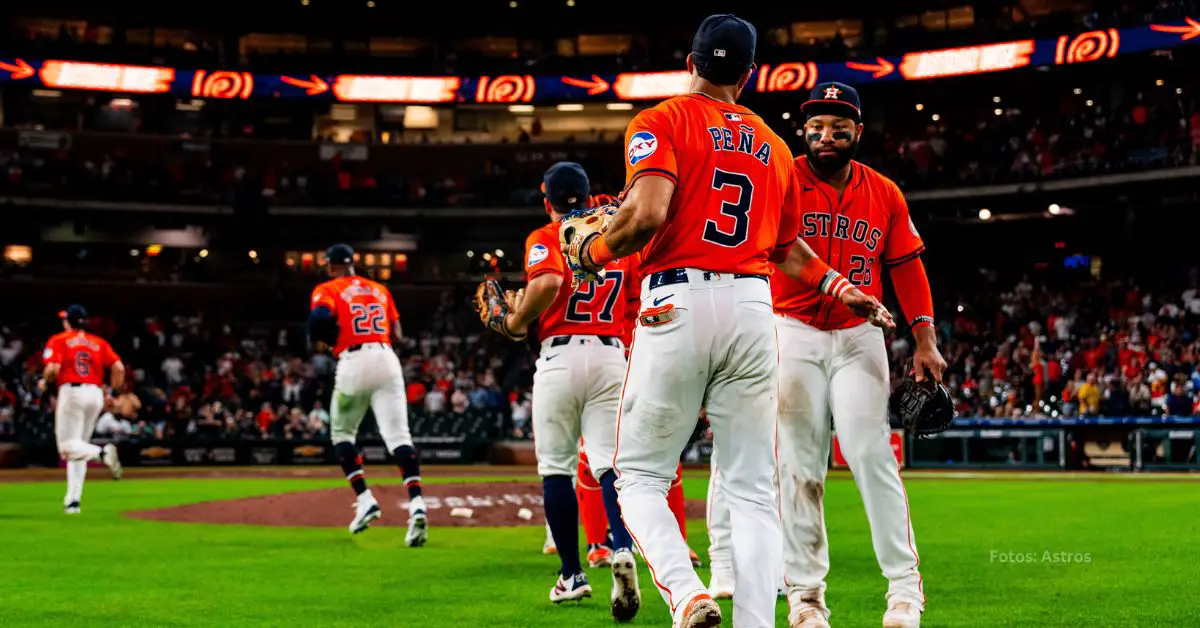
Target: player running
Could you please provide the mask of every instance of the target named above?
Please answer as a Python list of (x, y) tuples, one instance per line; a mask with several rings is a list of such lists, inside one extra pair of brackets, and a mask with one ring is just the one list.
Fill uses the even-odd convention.
[(72, 305), (59, 313), (64, 331), (53, 336), (47, 341), (43, 354), (44, 367), (43, 379), (38, 382), (39, 391), (45, 391), (50, 384), (58, 383), (58, 392), (55, 410), (55, 436), (60, 457), (67, 462), (67, 490), (64, 500), (64, 514), (79, 514), (88, 461), (100, 460), (110, 469), (114, 479), (120, 479), (123, 473), (117, 449), (111, 442), (101, 447), (89, 442), (100, 414), (112, 396), (102, 388), (105, 368), (110, 370), (110, 388), (118, 391), (124, 384), (125, 368), (120, 358), (105, 340), (86, 331), (88, 314), (82, 306)]
[(563, 222), (561, 243), (576, 279), (593, 279), (610, 262), (642, 252), (641, 310), (618, 416), (614, 463), (624, 516), (678, 627), (718, 626), (722, 617), (689, 560), (688, 550), (665, 499), (682, 453), (704, 404), (714, 433), (717, 460), (730, 493), (735, 567), (734, 625), (747, 628), (773, 626), (781, 534), (774, 479), (777, 400), (777, 351), (769, 279), (769, 259), (793, 261), (798, 273), (858, 308), (877, 311), (878, 302), (857, 292), (796, 240), (799, 222), (791, 154), (784, 142), (753, 112), (734, 103), (753, 71), (756, 33), (752, 25), (732, 15), (713, 15), (701, 24), (687, 60), (691, 93), (670, 99), (637, 115), (627, 130), (627, 187), (622, 205), (609, 224), (599, 213)]
[[(622, 519), (611, 467), (619, 396), (626, 365), (624, 335), (636, 310), (639, 286), (635, 257), (607, 264), (603, 279), (573, 286), (558, 244), (559, 221), (569, 212), (588, 207), (590, 183), (581, 165), (562, 161), (550, 167), (544, 175), (545, 208), (553, 221), (529, 234), (526, 244), (527, 285), (519, 298), (510, 297), (509, 307), (497, 311), (480, 302), (481, 319), (491, 328), (517, 341), (526, 337), (531, 326), (541, 346), (534, 373), (532, 417), (539, 474), (543, 479), (545, 515), (561, 562), (560, 575), (549, 596), (554, 603), (590, 597), (592, 590), (580, 563), (578, 502), (572, 479), (577, 470), (580, 437), (595, 479), (600, 485), (613, 543), (611, 612), (620, 622), (632, 618), (641, 604), (632, 541)], [(479, 289), (482, 300), (490, 285), (486, 281)]]
[(336, 244), (326, 251), (327, 268), (332, 279), (317, 286), (312, 293), (309, 328), (316, 350), (325, 351), (330, 347), (338, 359), (331, 412), (331, 436), (340, 465), (357, 496), (354, 506), (355, 514), (348, 528), (352, 534), (359, 534), (382, 516), (378, 502), (366, 484), (361, 457), (355, 445), (358, 431), (368, 407), (372, 410), (382, 438), (400, 467), (409, 496), (409, 517), (405, 543), (410, 547), (423, 547), (427, 538), (428, 517), (422, 493), (419, 463), (409, 429), (406, 394), (401, 365), (392, 347), (392, 341), (403, 338), (399, 316), (390, 292), (380, 284), (354, 274), (354, 250), (346, 244)]
[[(830, 415), (864, 503), (880, 568), (889, 581), (884, 628), (916, 628), (925, 605), (908, 503), (890, 442), (888, 423), (889, 369), (883, 333), (847, 307), (786, 276), (773, 283), (780, 347), (779, 461), (790, 625), (794, 628), (828, 628), (829, 610), (824, 603), (825, 578), (830, 566), (822, 503), (830, 446)], [(802, 181), (802, 239), (836, 270), (871, 297), (882, 296), (882, 272), (886, 267), (916, 340), (914, 375), (919, 382), (928, 374), (939, 381), (946, 365), (936, 346), (931, 293), (920, 256), (924, 246), (896, 184), (853, 159), (863, 129), (858, 93), (840, 82), (817, 85), (801, 109), (808, 117), (804, 130), (809, 154), (796, 159), (795, 168)]]

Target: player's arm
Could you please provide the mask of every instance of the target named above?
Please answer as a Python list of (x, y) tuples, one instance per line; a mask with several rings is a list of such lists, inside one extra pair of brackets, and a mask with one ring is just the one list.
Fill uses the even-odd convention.
[(898, 188), (892, 188), (891, 219), (885, 247), (885, 262), (902, 311), (909, 323), (916, 343), (913, 366), (916, 381), (923, 381), (927, 372), (940, 381), (947, 364), (938, 349), (933, 316), (934, 312), (931, 291), (926, 272), (920, 257), (925, 247), (911, 220), (906, 202)]
[(336, 344), (338, 329), (335, 312), (335, 307), (332, 296), (319, 285), (313, 292), (311, 300), (311, 308), (308, 320), (308, 331), (315, 352), (326, 352), (331, 345)]
[(387, 291), (387, 301), (386, 305), (388, 317), (392, 322), (391, 327), (393, 342), (398, 345), (402, 343), (403, 339), (403, 332), (399, 314), (390, 291)]
[(553, 304), (565, 278), (562, 256), (558, 252), (558, 243), (552, 234), (540, 229), (530, 234), (526, 242), (526, 272), (527, 284), (522, 297), (505, 319), (505, 325), (513, 334), (520, 335), (526, 333), (530, 324)]
[(529, 281), (524, 291), (524, 296), (519, 301), (513, 311), (509, 313), (505, 323), (510, 331), (518, 335), (526, 333), (530, 324), (553, 304), (563, 282), (563, 275), (554, 273), (548, 272), (539, 275)]
[(678, 180), (675, 147), (673, 143), (673, 125), (667, 112), (651, 108), (637, 115), (628, 127), (626, 135), (627, 151), (626, 167), (627, 183), (622, 202), (605, 233), (595, 239), (584, 249), (583, 262), (590, 268), (602, 268), (614, 259), (619, 259), (639, 251), (647, 245), (667, 217), (670, 201)]
[(49, 385), (54, 383), (61, 367), (62, 356), (62, 347), (52, 339), (47, 345), (43, 352), (43, 360), (45, 364), (42, 379), (38, 382), (37, 387), (40, 391), (44, 391)]
[(126, 373), (126, 369), (122, 361), (106, 341), (103, 346), (103, 359), (110, 369), (110, 387), (114, 395), (124, 386)]

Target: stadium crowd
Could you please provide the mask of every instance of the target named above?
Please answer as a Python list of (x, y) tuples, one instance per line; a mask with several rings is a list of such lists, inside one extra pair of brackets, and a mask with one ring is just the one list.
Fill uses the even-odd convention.
[[(166, 439), (191, 436), (216, 439), (276, 439), (297, 440), (328, 437), (334, 359), (326, 353), (309, 354), (303, 328), (295, 325), (231, 325), (212, 322), (199, 314), (129, 320), (95, 316), (89, 328), (112, 341), (130, 373), (127, 381), (98, 421), (97, 433), (119, 439)], [(449, 291), (430, 324), (398, 347), (404, 369), (410, 412), (415, 415), (461, 415), (469, 412), (498, 410), (515, 416), (520, 436), (528, 430), (528, 396), (525, 392), (531, 364), (518, 350), (481, 331), (476, 315)], [(51, 329), (0, 327), (0, 437), (14, 435), (19, 420), (49, 420), (55, 400), (53, 394), (38, 395), (36, 383), (42, 372), (41, 343)]]
[[(1200, 416), (1200, 272), (1193, 268), (1180, 290), (1152, 290), (1123, 279), (1063, 286), (1022, 280), (1008, 289), (995, 285), (943, 307), (938, 332), (949, 367), (945, 378), (961, 417), (1037, 418), (1115, 416)], [(107, 317), (94, 320), (95, 331), (113, 339), (132, 372), (129, 383), (101, 419), (97, 431), (120, 438), (154, 439), (190, 435), (213, 438), (274, 439), (320, 438), (328, 435), (331, 380), (335, 363), (327, 354), (308, 355), (301, 327), (254, 325), (236, 328), (195, 315), (150, 318), (123, 325)], [(510, 438), (530, 438), (530, 383), (532, 367), (528, 349), (483, 332), (463, 295), (447, 292), (429, 324), (399, 347), (413, 415), (460, 414), (476, 410), (498, 410), (510, 418), (503, 431)], [(41, 370), (39, 337), (26, 328), (0, 327), (0, 437), (14, 435), (17, 421), (44, 416), (54, 401), (37, 396), (35, 384)], [(889, 339), (893, 381), (899, 381), (913, 348), (906, 333), (896, 333)]]
[[(0, 195), (50, 195), (113, 201), (225, 203), (246, 207), (304, 205), (390, 206), (514, 206), (536, 202), (543, 163), (522, 163), (535, 148), (567, 153), (590, 169), (597, 193), (621, 188), (622, 172), (611, 170), (622, 139), (617, 132), (589, 134), (590, 143), (531, 144), (526, 132), (504, 153), (473, 151), (470, 146), (458, 146), (444, 162), (450, 169), (436, 177), (413, 174), (402, 151), (422, 151), (421, 147), (390, 146), (391, 156), (351, 162), (336, 155), (324, 162), (294, 163), (284, 151), (272, 159), (248, 159), (239, 146), (218, 141), (161, 138), (162, 147), (153, 155), (123, 149), (121, 136), (111, 136), (100, 154), (65, 148), (56, 150), (15, 146), (0, 151)], [(882, 137), (867, 132), (859, 157), (909, 190), (1030, 181), (1200, 164), (1200, 102), (1181, 89), (1168, 87), (1132, 91), (1114, 106), (1066, 92), (1057, 106), (1025, 110), (1014, 104), (990, 103), (983, 109), (957, 107), (937, 119), (888, 124)]]

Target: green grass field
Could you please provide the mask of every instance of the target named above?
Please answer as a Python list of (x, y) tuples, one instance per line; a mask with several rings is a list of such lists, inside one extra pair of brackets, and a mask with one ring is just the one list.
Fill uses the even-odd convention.
[[(612, 626), (606, 603), (610, 584), (603, 569), (589, 572), (597, 597), (580, 604), (550, 605), (546, 595), (555, 578), (556, 558), (541, 556), (542, 528), (432, 529), (427, 548), (404, 548), (402, 528), (377, 528), (355, 538), (340, 529), (287, 528), (163, 523), (123, 517), (125, 511), (223, 499), (342, 486), (341, 481), (306, 479), (147, 479), (143, 476), (116, 483), (92, 478), (86, 486), (83, 516), (61, 515), (62, 482), (0, 483), (0, 540), (5, 564), (0, 572), (0, 626), (418, 626), (422, 628), (484, 626)], [(928, 600), (924, 626), (1200, 626), (1200, 482), (1112, 478), (1017, 479), (1003, 476), (993, 479), (908, 478), (907, 482)], [(863, 507), (851, 480), (841, 475), (829, 481), (827, 503), (832, 568), (828, 596), (834, 626), (879, 626), (886, 586), (872, 554)], [(666, 609), (643, 566), (641, 581), (645, 602), (635, 625), (669, 626)], [(1090, 555), (1090, 563), (1059, 563), (1042, 561), (1047, 552)], [(694, 473), (685, 484), (689, 498), (704, 498), (706, 476)], [(690, 525), (691, 544), (703, 555), (707, 538), (701, 521)], [(1007, 553), (1033, 555), (1032, 562), (1000, 562)], [(785, 625), (786, 607), (779, 604), (779, 625)], [(730, 626), (730, 605), (722, 603)]]

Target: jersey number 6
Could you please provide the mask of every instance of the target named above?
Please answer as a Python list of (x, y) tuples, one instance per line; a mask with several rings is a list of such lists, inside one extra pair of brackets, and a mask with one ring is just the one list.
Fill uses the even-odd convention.
[(721, 214), (734, 218), (733, 228), (731, 232), (724, 231), (719, 227), (716, 220), (710, 219), (706, 221), (703, 237), (704, 240), (725, 247), (735, 247), (746, 241), (748, 236), (749, 216), (753, 192), (753, 182), (744, 174), (715, 169), (712, 185), (713, 189), (722, 190), (727, 186), (736, 187), (738, 192), (736, 202), (723, 201), (720, 210)]
[(353, 316), (352, 321), (353, 331), (357, 335), (382, 334), (386, 335), (387, 330), (384, 324), (384, 313), (383, 306), (379, 304), (351, 304), (350, 309)]

